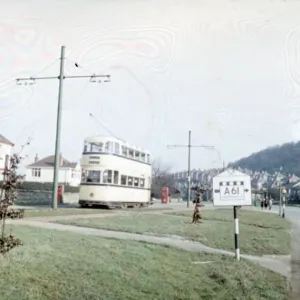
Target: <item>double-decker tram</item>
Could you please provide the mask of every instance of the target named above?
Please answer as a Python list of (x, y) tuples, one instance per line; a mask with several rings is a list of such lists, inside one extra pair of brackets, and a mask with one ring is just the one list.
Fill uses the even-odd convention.
[(82, 176), (79, 195), (79, 205), (82, 207), (97, 205), (106, 206), (110, 208), (119, 207), (125, 208), (130, 207), (148, 206), (150, 202), (151, 179), (152, 169), (150, 161), (150, 153), (140, 148), (126, 143), (111, 137), (92, 136), (85, 139), (81, 163), (82, 171)]

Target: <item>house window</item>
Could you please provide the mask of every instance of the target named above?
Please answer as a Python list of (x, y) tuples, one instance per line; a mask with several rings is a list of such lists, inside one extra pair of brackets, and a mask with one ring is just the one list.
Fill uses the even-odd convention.
[(111, 170), (105, 170), (103, 173), (103, 183), (112, 183), (112, 177), (113, 171)]
[(127, 176), (125, 175), (121, 175), (121, 185), (126, 185), (127, 183)]
[(32, 177), (41, 177), (41, 169), (39, 168), (33, 168), (32, 171)]
[(96, 183), (100, 183), (101, 173), (101, 171), (93, 171), (89, 170), (87, 173), (87, 177), (86, 180), (87, 182)]
[(75, 169), (73, 170), (72, 171), (71, 177), (73, 178), (76, 178), (77, 177), (77, 173)]
[(118, 171), (114, 171), (114, 184), (119, 184), (119, 172)]

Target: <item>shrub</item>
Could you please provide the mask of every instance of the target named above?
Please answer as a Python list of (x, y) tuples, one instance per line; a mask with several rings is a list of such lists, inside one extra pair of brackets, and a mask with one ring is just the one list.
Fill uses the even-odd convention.
[[(52, 191), (53, 189), (53, 183), (49, 183), (47, 182), (43, 183), (39, 182), (29, 182), (25, 181), (22, 185), (17, 188), (22, 190), (37, 191)], [(67, 185), (65, 185), (64, 190), (67, 193), (78, 193), (79, 191), (79, 187), (75, 187)], [(0, 182), (0, 187), (2, 186), (3, 182)]]

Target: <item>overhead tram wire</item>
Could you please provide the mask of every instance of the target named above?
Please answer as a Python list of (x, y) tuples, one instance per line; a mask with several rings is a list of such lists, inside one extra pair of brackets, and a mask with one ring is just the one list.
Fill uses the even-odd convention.
[(96, 118), (92, 113), (89, 113), (89, 116), (94, 119), (95, 122), (103, 128), (111, 135), (117, 139), (123, 141), (121, 142), (126, 142), (126, 141), (122, 139), (117, 136), (104, 125), (97, 119)]

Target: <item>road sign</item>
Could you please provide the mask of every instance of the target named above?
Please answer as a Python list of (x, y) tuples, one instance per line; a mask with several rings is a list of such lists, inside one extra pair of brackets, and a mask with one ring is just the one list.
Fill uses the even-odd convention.
[(229, 169), (219, 174), (213, 178), (213, 202), (214, 206), (252, 206), (251, 195), (251, 180), (249, 175), (243, 173), (236, 170)]

